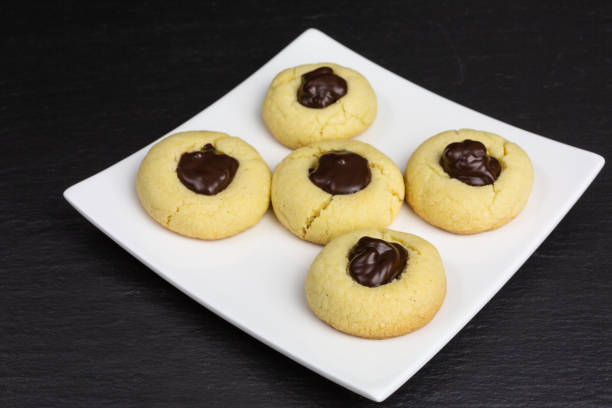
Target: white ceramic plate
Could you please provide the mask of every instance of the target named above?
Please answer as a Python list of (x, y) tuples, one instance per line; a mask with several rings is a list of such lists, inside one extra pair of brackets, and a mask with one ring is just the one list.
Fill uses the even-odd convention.
[(345, 47), (319, 31), (310, 28), (249, 78), (215, 103), (173, 131), (202, 129), (222, 131), (245, 139), (257, 149), (272, 168), (290, 152), (268, 133), (261, 119), (260, 108), (269, 83), (280, 70), (300, 64), (316, 62), (333, 62), (359, 70), (371, 83), (378, 97), (379, 113), (373, 126), (357, 138), (373, 145), (389, 156), (403, 170), (410, 155), (421, 142), (440, 131), (465, 127), (491, 131), (519, 144), (532, 159), (535, 169), (535, 182), (528, 204), (515, 220), (495, 231), (469, 236), (454, 235), (430, 226), (415, 215), (405, 203), (391, 228), (416, 234), (434, 243), (443, 258), (448, 280), (448, 294), (438, 314), (426, 327), (402, 337), (385, 340), (367, 340), (342, 334), (319, 321), (308, 309), (303, 291), (304, 276), (320, 247), (297, 239), (279, 224), (271, 211), (253, 228), (234, 237), (214, 242), (201, 241), (180, 236), (157, 225), (139, 205), (134, 186), (138, 166), (150, 146), (144, 148), (116, 164), (66, 190), (64, 196), (82, 215), (121, 246), (169, 282), (204, 306), (266, 344), (323, 376), (372, 400), (382, 401), (403, 384), (445, 345), (489, 300), (531, 255), (578, 199), (605, 163), (601, 156), (538, 136), (483, 115), (438, 96), (382, 68)]

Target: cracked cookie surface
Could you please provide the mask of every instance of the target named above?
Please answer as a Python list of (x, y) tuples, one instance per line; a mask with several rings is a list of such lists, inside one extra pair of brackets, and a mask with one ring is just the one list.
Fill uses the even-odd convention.
[[(526, 153), (517, 145), (495, 134), (471, 129), (461, 129), (443, 132), (428, 139), (418, 147), (409, 160), (405, 171), (406, 193), (406, 201), (421, 218), (433, 225), (454, 233), (471, 234), (498, 228), (513, 219), (525, 206), (532, 188), (534, 176), (532, 164)], [(455, 142), (461, 142), (467, 139), (478, 141), (485, 145), (488, 155), (495, 157), (499, 162), (502, 169), (500, 174), (493, 184), (482, 186), (471, 186), (449, 176), (440, 164), (440, 158), (446, 146)]]
[[(326, 63), (302, 65), (284, 70), (275, 77), (268, 90), (262, 108), (262, 115), (265, 123), (271, 134), (284, 145), (294, 149), (317, 141), (335, 139), (344, 139), (353, 137), (362, 132), (371, 125), (377, 115), (377, 105), (376, 96), (369, 82), (359, 73), (351, 69), (334, 64)], [(332, 67), (333, 72), (346, 80), (348, 87), (348, 92), (334, 103), (322, 109), (309, 108), (299, 103), (297, 99), (297, 93), (302, 81), (302, 75), (321, 67)]]
[[(275, 170), (272, 179), (271, 199), (274, 212), (281, 223), (295, 235), (302, 239), (324, 245), (337, 236), (350, 231), (366, 228), (383, 228), (389, 225), (398, 214), (404, 199), (404, 184), (401, 172), (389, 158), (369, 144), (353, 140), (334, 140), (319, 142), (297, 149), (282, 160)], [(343, 149), (358, 154), (367, 159), (372, 181), (364, 188), (354, 194), (332, 195), (313, 184), (309, 178), (309, 169), (315, 167), (319, 157), (330, 151)]]
[[(234, 235), (256, 224), (264, 214), (269, 205), (271, 176), (269, 168), (255, 149), (239, 138), (230, 136), (224, 133), (203, 131), (188, 131), (174, 134), (155, 144), (146, 155), (141, 164), (136, 177), (136, 188), (139, 199), (146, 212), (161, 225), (173, 231), (186, 236), (203, 239), (219, 239)], [(183, 153), (199, 151), (207, 144), (212, 144), (216, 150), (236, 159), (239, 163), (235, 176), (227, 188), (214, 195), (205, 195), (196, 193), (183, 185), (177, 175), (177, 165)]]
[[(356, 336), (379, 339), (403, 335), (424, 326), (433, 318), (441, 306), (446, 295), (446, 279), (443, 264), (437, 249), (430, 243), (415, 235), (384, 229), (368, 229), (350, 232), (335, 239), (325, 246), (317, 256), (309, 269), (305, 283), (305, 293), (309, 307), (320, 319), (338, 330)], [(408, 252), (406, 266), (395, 280), (377, 287), (368, 287), (360, 284), (352, 278), (349, 272), (349, 262), (348, 255), (351, 249), (362, 237), (369, 237), (401, 244)]]

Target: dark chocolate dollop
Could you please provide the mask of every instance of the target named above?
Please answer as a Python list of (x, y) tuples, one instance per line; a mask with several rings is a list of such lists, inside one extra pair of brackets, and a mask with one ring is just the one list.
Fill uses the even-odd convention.
[(375, 287), (383, 285), (393, 281), (401, 274), (405, 267), (408, 259), (408, 251), (400, 244), (386, 241), (369, 237), (362, 237), (353, 248), (349, 251), (349, 271), (352, 278), (360, 284), (369, 287)]
[(496, 181), (501, 172), (501, 165), (497, 159), (487, 154), (486, 147), (480, 142), (467, 139), (462, 142), (451, 143), (445, 148), (440, 160), (440, 164), (451, 178), (455, 178), (466, 184), (473, 186), (482, 186), (492, 184)]
[(367, 159), (355, 153), (345, 150), (334, 150), (323, 154), (319, 159), (316, 167), (309, 169), (309, 179), (317, 186), (330, 194), (335, 195), (353, 194), (365, 188), (371, 182), (371, 173)]
[(212, 144), (206, 144), (201, 151), (189, 152), (182, 154), (177, 167), (177, 176), (184, 186), (193, 191), (199, 194), (208, 195), (214, 195), (224, 190), (232, 181), (239, 166), (239, 162), (234, 158), (219, 152), (215, 148)]
[(329, 67), (321, 67), (302, 75), (302, 82), (297, 95), (298, 102), (306, 107), (319, 109), (324, 108), (334, 103), (347, 93), (347, 83), (345, 79), (333, 73), (333, 70)]

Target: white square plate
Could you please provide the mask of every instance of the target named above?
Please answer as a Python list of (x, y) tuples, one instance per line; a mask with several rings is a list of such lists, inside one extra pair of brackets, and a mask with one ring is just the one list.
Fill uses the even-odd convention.
[(134, 186), (138, 166), (150, 145), (105, 170), (67, 189), (63, 196), (87, 219), (121, 246), (169, 282), (210, 310), (271, 347), (338, 384), (375, 401), (382, 401), (403, 384), (445, 345), (489, 300), (508, 280), (549, 234), (589, 185), (604, 164), (601, 156), (538, 136), (483, 115), (438, 96), (382, 68), (345, 47), (319, 31), (310, 28), (249, 78), (215, 103), (173, 131), (204, 129), (222, 131), (243, 138), (254, 146), (272, 168), (290, 152), (268, 133), (261, 118), (260, 108), (269, 83), (279, 71), (289, 67), (312, 62), (333, 62), (359, 70), (371, 83), (378, 97), (379, 113), (375, 123), (356, 139), (370, 143), (385, 153), (403, 170), (410, 155), (421, 142), (440, 131), (467, 127), (491, 131), (519, 144), (532, 159), (535, 169), (535, 182), (528, 204), (515, 220), (495, 231), (469, 236), (454, 235), (430, 226), (419, 218), (405, 204), (391, 228), (416, 234), (433, 243), (441, 254), (447, 272), (448, 293), (441, 309), (431, 323), (414, 333), (388, 340), (367, 340), (343, 334), (322, 323), (309, 311), (303, 291), (304, 276), (320, 247), (297, 239), (279, 224), (270, 210), (256, 226), (232, 238), (210, 242), (186, 238), (166, 230), (154, 222), (139, 205)]

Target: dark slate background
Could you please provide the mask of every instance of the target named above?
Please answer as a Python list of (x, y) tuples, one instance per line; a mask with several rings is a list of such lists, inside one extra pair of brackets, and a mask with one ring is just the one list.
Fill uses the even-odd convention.
[[(468, 2), (395, 1), (377, 5), (352, 1), (294, 4), (289, 1), (238, 3), (230, 1), (176, 5), (170, 1), (143, 1), (135, 4), (106, 0), (92, 4), (78, 1), (0, 4), (1, 55), (0, 60), (1, 225), (0, 336), (0, 406), (64, 407), (253, 406), (373, 406), (377, 405), (322, 378), (263, 345), (184, 296), (113, 243), (70, 208), (61, 195), (65, 188), (103, 169), (175, 127), (229, 91), (308, 27), (317, 27), (364, 56), (414, 82), (455, 101), (523, 128), (612, 158), (612, 8), (609, 3), (522, 2), (494, 9), (492, 1)], [(611, 210), (612, 188), (608, 165), (560, 225), (492, 301), (430, 362), (381, 406), (584, 407), (612, 406)]]

